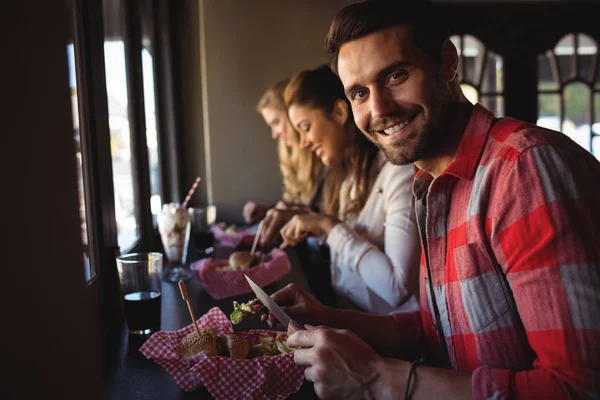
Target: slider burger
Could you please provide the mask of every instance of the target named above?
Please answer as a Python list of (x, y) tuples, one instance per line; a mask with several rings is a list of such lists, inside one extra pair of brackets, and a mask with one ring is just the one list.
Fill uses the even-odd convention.
[(251, 267), (253, 263), (257, 259), (254, 255), (247, 251), (238, 251), (231, 254), (229, 258), (229, 264), (235, 269), (243, 269), (241, 270), (247, 269)]
[(239, 336), (234, 334), (228, 334), (225, 338), (217, 337), (217, 328), (201, 328), (199, 337), (195, 331), (184, 337), (175, 350), (176, 354), (183, 358), (187, 357), (191, 357), (203, 351), (207, 356), (212, 357), (217, 355), (238, 358), (246, 358), (250, 349), (250, 345), (246, 340)]
[(199, 329), (200, 335), (195, 331), (185, 336), (176, 348), (175, 351), (180, 357), (191, 357), (203, 351), (208, 357), (216, 356), (218, 352), (216, 344), (217, 332), (216, 328), (203, 328)]
[(226, 349), (230, 357), (235, 358), (246, 358), (249, 352), (250, 346), (249, 342), (237, 335), (233, 334), (228, 334), (225, 339)]

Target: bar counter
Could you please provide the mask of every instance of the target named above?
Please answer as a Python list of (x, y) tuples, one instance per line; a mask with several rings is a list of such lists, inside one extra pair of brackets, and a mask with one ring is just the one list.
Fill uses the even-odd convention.
[[(124, 322), (114, 336), (115, 343), (111, 344), (110, 368), (105, 377), (105, 398), (113, 400), (130, 400), (209, 399), (213, 398), (204, 387), (188, 392), (181, 389), (170, 374), (160, 366), (140, 353), (139, 349), (147, 338), (137, 337), (128, 333), (127, 327)], [(169, 331), (180, 329), (192, 323), (186, 303), (182, 300), (177, 283), (163, 281), (161, 301), (161, 329)], [(219, 307), (227, 316), (233, 310), (233, 301), (246, 302), (256, 297), (251, 293), (219, 300), (213, 299), (203, 288), (202, 283), (194, 276), (191, 280), (186, 282), (191, 302), (196, 318), (200, 318), (213, 307)], [(286, 249), (291, 265), (291, 271), (281, 279), (262, 288), (270, 294), (292, 282), (310, 291), (298, 257), (294, 249)], [(300, 390), (287, 398), (292, 399), (317, 399), (312, 383), (305, 381)], [(255, 318), (234, 326), (235, 332), (253, 329), (270, 329), (267, 324)], [(226, 250), (217, 250), (217, 258), (223, 258), (227, 255)]]

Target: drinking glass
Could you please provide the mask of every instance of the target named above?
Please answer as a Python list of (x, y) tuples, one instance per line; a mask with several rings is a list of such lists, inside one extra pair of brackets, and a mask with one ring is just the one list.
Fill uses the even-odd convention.
[(164, 275), (164, 279), (168, 281), (174, 282), (191, 279), (191, 271), (185, 266), (187, 259), (187, 253), (189, 242), (191, 226), (191, 220), (190, 215), (187, 209), (174, 203), (165, 205), (157, 217), (158, 227), (165, 255), (167, 259), (169, 266)]
[(136, 253), (116, 257), (121, 292), (123, 296), (125, 317), (131, 334), (138, 335), (145, 335), (160, 330), (161, 312), (161, 292), (163, 257), (161, 253)]

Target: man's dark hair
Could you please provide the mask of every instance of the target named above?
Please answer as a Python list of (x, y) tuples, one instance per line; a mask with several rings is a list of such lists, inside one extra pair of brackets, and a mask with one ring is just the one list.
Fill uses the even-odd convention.
[(336, 16), (332, 22), (326, 38), (326, 50), (332, 70), (338, 72), (337, 67), (339, 52), (342, 45), (348, 42), (362, 37), (374, 32), (398, 25), (408, 25), (410, 36), (414, 45), (421, 49), (437, 63), (441, 63), (443, 44), (448, 35), (432, 4), (427, 0), (367, 0), (344, 7)]

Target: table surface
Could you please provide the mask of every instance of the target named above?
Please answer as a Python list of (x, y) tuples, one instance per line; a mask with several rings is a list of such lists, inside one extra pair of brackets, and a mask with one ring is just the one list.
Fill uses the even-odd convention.
[[(128, 334), (127, 326), (124, 322), (114, 337), (115, 342), (110, 346), (113, 352), (110, 363), (112, 367), (107, 373), (105, 389), (106, 399), (129, 400), (142, 399), (146, 400), (185, 399), (212, 399), (211, 395), (202, 387), (192, 392), (186, 392), (179, 387), (169, 373), (153, 361), (146, 358), (138, 351), (146, 339)], [(162, 286), (161, 321), (161, 329), (170, 331), (181, 329), (191, 323), (186, 303), (182, 300), (177, 283), (163, 282)], [(227, 316), (233, 310), (233, 301), (246, 302), (256, 297), (251, 293), (219, 300), (214, 299), (204, 290), (201, 282), (195, 277), (186, 283), (194, 312), (197, 318), (204, 314), (214, 307), (219, 307)], [(286, 250), (291, 262), (291, 271), (278, 281), (263, 288), (269, 294), (293, 282), (309, 290), (309, 288), (297, 255), (293, 249)], [(288, 399), (317, 399), (312, 383), (305, 381), (300, 390)], [(235, 331), (254, 329), (269, 329), (267, 324), (257, 319), (250, 319), (234, 327)], [(217, 248), (216, 258), (224, 258), (230, 250)]]

